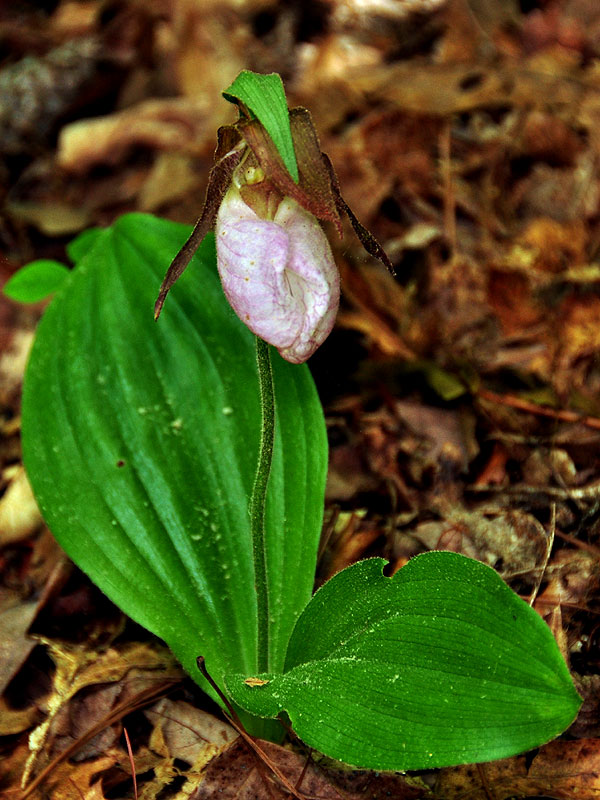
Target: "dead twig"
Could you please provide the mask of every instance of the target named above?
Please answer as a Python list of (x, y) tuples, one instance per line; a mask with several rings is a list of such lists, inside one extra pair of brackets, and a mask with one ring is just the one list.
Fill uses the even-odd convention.
[(557, 410), (528, 401), (512, 395), (503, 395), (484, 389), (477, 390), (477, 396), (485, 400), (499, 404), (511, 407), (524, 412), (546, 417), (560, 422), (579, 423), (595, 430), (600, 430), (600, 418), (594, 417), (570, 410), (563, 409)]

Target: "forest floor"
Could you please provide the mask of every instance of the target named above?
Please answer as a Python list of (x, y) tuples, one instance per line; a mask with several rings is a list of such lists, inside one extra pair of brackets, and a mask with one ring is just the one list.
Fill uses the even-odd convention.
[[(233, 121), (236, 113), (219, 95), (241, 69), (282, 74), (290, 106), (309, 107), (324, 150), (335, 165), (345, 200), (384, 246), (395, 266), (396, 278), (365, 254), (350, 230), (331, 241), (342, 276), (342, 306), (334, 332), (309, 363), (326, 411), (331, 451), (319, 583), (360, 558), (381, 554), (397, 569), (415, 554), (435, 548), (460, 552), (491, 565), (550, 625), (584, 700), (578, 719), (562, 738), (534, 752), (490, 764), (442, 769), (406, 778), (312, 766), (313, 797), (379, 797), (498, 800), (511, 797), (591, 800), (600, 796), (600, 8), (595, 0), (312, 0), (287, 3), (274, 0), (7, 0), (0, 10), (0, 283), (33, 258), (66, 261), (65, 246), (80, 230), (109, 223), (133, 209), (191, 224), (201, 208), (219, 126)], [(0, 298), (0, 788), (10, 798), (73, 800), (133, 797), (133, 772), (142, 798), (270, 797), (249, 752), (158, 641), (123, 617), (64, 556), (41, 521), (21, 464), (19, 402), (26, 357), (44, 304), (24, 307)], [(294, 776), (303, 769), (303, 753), (273, 748), (273, 757)]]

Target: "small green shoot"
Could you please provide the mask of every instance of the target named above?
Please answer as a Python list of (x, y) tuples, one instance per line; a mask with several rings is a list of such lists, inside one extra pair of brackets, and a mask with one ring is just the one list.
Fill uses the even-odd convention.
[(14, 274), (5, 285), (3, 289), (3, 294), (13, 300), (23, 303), (37, 303), (47, 298), (56, 292), (63, 284), (70, 274), (68, 268), (62, 264), (52, 260), (42, 259), (31, 262)]

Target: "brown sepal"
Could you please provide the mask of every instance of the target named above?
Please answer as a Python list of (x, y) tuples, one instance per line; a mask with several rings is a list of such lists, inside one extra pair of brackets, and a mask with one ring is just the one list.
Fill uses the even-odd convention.
[(355, 232), (367, 252), (379, 260), (395, 275), (394, 267), (383, 248), (371, 233), (362, 225), (342, 198), (336, 174), (328, 156), (321, 152), (319, 141), (309, 112), (301, 107), (290, 110), (290, 124), (299, 173), (299, 185), (294, 182), (272, 140), (258, 120), (242, 119), (235, 125), (221, 127), (218, 132), (218, 142), (215, 154), (215, 165), (210, 171), (203, 211), (190, 236), (170, 265), (161, 286), (155, 306), (155, 320), (160, 314), (168, 292), (184, 271), (204, 237), (214, 226), (220, 205), (232, 179), (234, 171), (242, 159), (247, 144), (269, 181), (284, 196), (289, 196), (317, 218), (334, 224), (341, 238), (343, 234), (341, 214), (346, 213)]
[(185, 270), (206, 234), (213, 228), (220, 205), (231, 182), (233, 173), (244, 153), (244, 147), (240, 146), (241, 138), (233, 126), (226, 126), (219, 129), (217, 146), (215, 154), (215, 164), (209, 174), (207, 189), (202, 213), (188, 239), (172, 261), (163, 280), (154, 310), (154, 319), (158, 319), (168, 293), (174, 284)]
[(395, 268), (383, 248), (375, 237), (361, 224), (343, 198), (340, 191), (338, 179), (332, 164), (328, 156), (324, 153), (322, 153), (323, 162), (328, 172), (331, 187), (336, 200), (337, 207), (340, 213), (345, 212), (349, 219), (356, 234), (364, 248), (369, 254), (376, 258), (384, 264), (393, 276), (396, 276)]
[(319, 142), (309, 112), (303, 108), (295, 108), (290, 111), (290, 124), (299, 173), (299, 184), (295, 183), (285, 166), (279, 153), (263, 126), (256, 120), (239, 123), (237, 127), (249, 146), (266, 175), (284, 196), (289, 196), (310, 213), (319, 219), (332, 222), (341, 238), (343, 233), (342, 224), (336, 200), (332, 190), (330, 177), (323, 163)]

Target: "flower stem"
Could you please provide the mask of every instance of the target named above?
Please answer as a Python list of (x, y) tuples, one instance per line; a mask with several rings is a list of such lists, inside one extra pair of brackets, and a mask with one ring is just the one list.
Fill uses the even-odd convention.
[(256, 341), (256, 350), (259, 380), (261, 413), (261, 431), (258, 463), (249, 508), (251, 525), (257, 608), (258, 633), (257, 640), (257, 672), (269, 672), (269, 605), (265, 537), (265, 514), (266, 498), (272, 460), (275, 422), (275, 410), (273, 380), (269, 346), (266, 342), (257, 336)]

